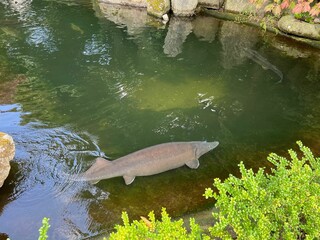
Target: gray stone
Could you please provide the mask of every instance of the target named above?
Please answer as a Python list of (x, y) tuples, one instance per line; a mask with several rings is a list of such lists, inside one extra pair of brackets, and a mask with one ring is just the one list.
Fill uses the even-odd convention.
[(192, 24), (190, 19), (185, 19), (181, 18), (173, 17), (170, 21), (167, 35), (166, 36), (164, 46), (163, 46), (165, 54), (171, 57), (175, 57), (180, 53), (182, 52), (182, 46), (187, 37), (192, 31)]
[(278, 28), (282, 31), (286, 33), (301, 37), (317, 40), (320, 40), (320, 26), (317, 24), (312, 24), (295, 19), (292, 15), (288, 15), (281, 18), (278, 23)]
[(147, 7), (147, 0), (99, 0), (99, 3), (113, 4), (120, 5), (136, 7)]
[(199, 2), (199, 6), (200, 4), (203, 8), (204, 7), (212, 9), (220, 9), (223, 3), (223, 0), (199, 0), (198, 4)]
[(264, 7), (271, 1), (269, 0), (265, 1), (263, 5), (257, 9), (255, 5), (251, 3), (247, 0), (225, 0), (224, 6), (224, 10), (227, 12), (235, 13), (248, 14), (252, 14), (260, 16), (264, 16), (265, 12), (264, 11)]
[(149, 14), (156, 17), (160, 18), (168, 12), (169, 12), (170, 8), (170, 0), (147, 0), (147, 10), (148, 14)]
[(14, 142), (11, 136), (5, 133), (1, 132), (0, 133), (0, 186), (1, 188), (5, 180), (9, 174), (10, 168), (10, 162), (13, 158), (15, 154), (15, 147)]
[(172, 10), (175, 16), (191, 16), (195, 14), (195, 11), (198, 4), (198, 0), (171, 0), (171, 4)]

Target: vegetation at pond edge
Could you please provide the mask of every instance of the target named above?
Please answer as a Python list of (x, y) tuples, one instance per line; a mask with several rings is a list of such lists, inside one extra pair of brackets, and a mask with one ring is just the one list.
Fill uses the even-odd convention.
[(270, 3), (266, 5), (263, 4), (267, 1), (261, 0), (249, 0), (250, 2), (254, 4), (258, 7), (264, 6), (264, 11), (272, 14), (277, 17), (279, 17), (285, 13), (290, 12), (298, 19), (308, 22), (313, 22), (318, 16), (319, 18), (320, 10), (320, 2), (316, 0), (276, 0), (270, 1)]
[[(157, 220), (154, 213), (150, 212), (147, 218), (143, 217), (130, 223), (127, 212), (122, 213), (123, 225), (115, 225), (115, 231), (108, 238), (112, 240), (127, 239), (213, 239), (217, 238), (228, 239), (320, 239), (320, 233), (320, 158), (315, 157), (309, 148), (297, 141), (301, 154), (289, 149), (290, 160), (271, 152), (267, 159), (274, 165), (269, 174), (262, 167), (255, 174), (252, 169), (247, 169), (243, 163), (239, 163), (241, 178), (231, 175), (225, 180), (215, 179), (213, 185), (217, 192), (208, 187), (203, 195), (207, 198), (215, 198), (216, 202), (215, 207), (220, 210), (212, 213), (213, 217), (212, 226), (208, 230), (206, 235), (192, 217), (190, 220), (190, 230), (187, 230), (182, 219), (178, 220), (172, 220), (163, 207), (161, 214), (161, 220)], [(49, 228), (48, 221), (43, 221), (43, 227), (39, 231), (45, 240), (46, 232)]]
[(43, 218), (42, 223), (42, 225), (40, 229), (39, 230), (39, 236), (38, 240), (46, 240), (48, 237), (47, 233), (50, 227), (49, 222), (50, 219), (48, 218)]
[(320, 237), (320, 166), (320, 158), (315, 158), (309, 148), (305, 147), (301, 142), (297, 142), (302, 153), (301, 158), (294, 150), (288, 150), (291, 160), (273, 153), (267, 158), (275, 167), (271, 169), (271, 174), (266, 173), (262, 167), (255, 173), (250, 169), (246, 169), (243, 163), (239, 164), (241, 174), (241, 178), (231, 176), (223, 182), (216, 178), (213, 185), (218, 189), (218, 193), (214, 193), (212, 189), (208, 188), (205, 192), (206, 197), (214, 197), (217, 201), (215, 205), (220, 211), (212, 215), (218, 221), (209, 230), (212, 236), (224, 239), (232, 239), (232, 232), (239, 239), (316, 239)]

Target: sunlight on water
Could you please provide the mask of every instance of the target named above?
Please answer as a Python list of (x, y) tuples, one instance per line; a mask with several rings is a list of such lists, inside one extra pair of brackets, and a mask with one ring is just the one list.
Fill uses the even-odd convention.
[[(112, 230), (114, 224), (120, 221), (121, 211), (127, 211), (132, 219), (144, 215), (153, 209), (158, 213), (163, 205), (173, 217), (212, 206), (202, 195), (205, 187), (211, 186), (213, 179), (217, 177), (224, 178), (231, 173), (237, 174), (237, 165), (241, 160), (254, 169), (267, 165), (265, 158), (271, 151), (281, 153), (294, 146), (294, 142), (299, 139), (314, 149), (320, 144), (318, 137), (320, 131), (319, 84), (319, 51), (261, 31), (253, 28), (204, 16), (188, 19), (171, 18), (167, 25), (147, 15), (145, 11), (106, 5), (98, 2), (69, 0), (23, 1), (0, 0), (0, 131), (12, 135), (16, 144), (16, 153), (11, 172), (0, 192), (0, 239), (3, 232), (12, 239), (37, 239), (42, 217), (49, 217), (51, 226), (49, 237), (53, 239), (78, 239), (92, 236)], [(200, 166), (196, 171), (185, 167), (153, 176), (136, 178), (132, 185), (126, 187), (122, 177), (100, 181), (97, 185), (71, 182), (70, 175), (86, 171), (93, 163), (96, 157), (106, 157), (112, 160), (145, 147), (165, 142), (194, 140), (220, 141), (219, 147), (200, 158)]]

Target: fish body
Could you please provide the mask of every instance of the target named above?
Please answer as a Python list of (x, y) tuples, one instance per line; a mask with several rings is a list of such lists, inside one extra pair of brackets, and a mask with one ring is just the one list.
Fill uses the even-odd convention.
[(272, 71), (278, 75), (280, 79), (277, 83), (281, 83), (283, 79), (283, 74), (276, 66), (272, 64), (264, 57), (258, 53), (258, 52), (251, 49), (246, 48), (245, 51), (246, 56), (261, 66), (264, 70), (268, 70), (268, 69)]
[(199, 164), (198, 158), (204, 154), (218, 146), (219, 142), (204, 142), (196, 141), (194, 142), (179, 142), (165, 143), (149, 147), (135, 152), (111, 161), (101, 158), (97, 158), (94, 164), (84, 173), (78, 175), (74, 180), (81, 181), (85, 181), (98, 182), (99, 180), (122, 176), (124, 179), (127, 185), (131, 184), (134, 180), (136, 176), (148, 176), (161, 173), (173, 169), (178, 168), (184, 165), (194, 169), (198, 168)]

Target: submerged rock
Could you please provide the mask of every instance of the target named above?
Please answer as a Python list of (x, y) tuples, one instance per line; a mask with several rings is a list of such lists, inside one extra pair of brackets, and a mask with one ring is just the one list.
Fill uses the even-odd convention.
[(283, 17), (279, 20), (278, 24), (278, 28), (282, 31), (286, 33), (302, 37), (318, 40), (320, 40), (320, 25), (316, 24), (312, 24), (295, 19), (294, 16), (288, 15)]
[(171, 0), (172, 10), (175, 16), (190, 16), (194, 15), (196, 8), (198, 4), (198, 0)]
[(1, 188), (5, 180), (9, 174), (10, 168), (10, 163), (9, 163), (13, 158), (15, 154), (15, 147), (14, 142), (11, 136), (5, 133), (1, 132), (0, 133), (0, 186)]

